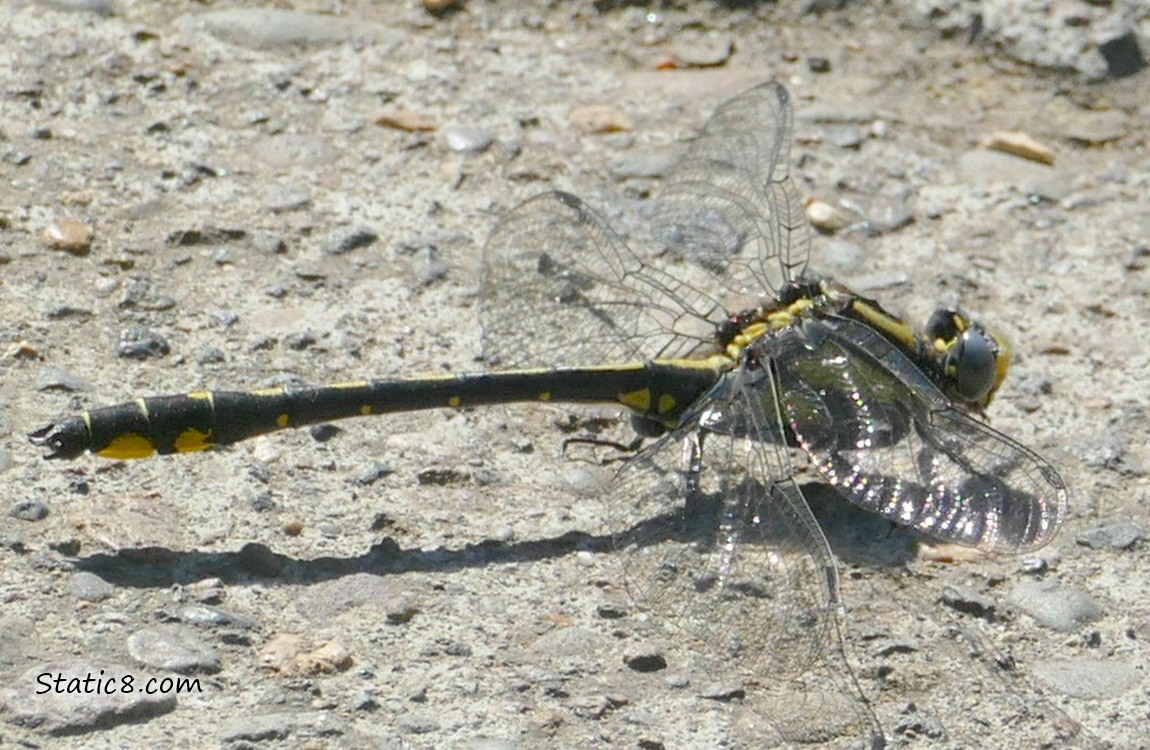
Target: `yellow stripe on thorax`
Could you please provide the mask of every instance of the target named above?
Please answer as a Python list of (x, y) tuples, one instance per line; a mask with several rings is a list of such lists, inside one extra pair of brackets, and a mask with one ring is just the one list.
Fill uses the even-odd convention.
[(898, 342), (912, 351), (917, 345), (917, 340), (913, 328), (906, 323), (874, 307), (861, 299), (856, 299), (851, 304), (854, 311), (866, 320), (868, 324), (886, 334), (888, 338)]

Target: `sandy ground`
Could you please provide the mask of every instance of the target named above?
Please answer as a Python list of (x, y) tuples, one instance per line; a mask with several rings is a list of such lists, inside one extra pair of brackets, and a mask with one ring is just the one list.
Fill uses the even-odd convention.
[[(4, 336), (1, 464), (7, 516), (0, 559), (1, 745), (31, 747), (775, 747), (763, 700), (771, 676), (690, 672), (690, 647), (652, 637), (622, 599), (618, 559), (578, 535), (602, 511), (587, 488), (610, 469), (558, 457), (571, 410), (561, 406), (434, 412), (346, 423), (322, 442), (303, 431), (250, 441), (227, 451), (133, 462), (44, 462), (22, 434), (53, 417), (146, 394), (480, 369), (476, 271), (483, 242), (501, 213), (532, 194), (559, 187), (586, 197), (626, 234), (641, 236), (635, 209), (658, 188), (670, 148), (699, 127), (719, 102), (771, 77), (792, 89), (797, 111), (792, 163), (800, 192), (873, 219), (885, 232), (815, 237), (812, 264), (919, 321), (938, 303), (960, 302), (1015, 343), (1015, 367), (989, 413), (992, 424), (1049, 458), (1073, 490), (1070, 516), (1054, 544), (1027, 559), (936, 551), (810, 488), (842, 569), (849, 663), (894, 748), (1149, 747), (1147, 556), (1147, 309), (1150, 286), (1146, 74), (1101, 83), (1039, 70), (867, 2), (818, 16), (791, 7), (594, 10), (589, 4), (471, 4), (441, 17), (412, 5), (292, 3), (290, 11), (325, 13), (328, 25), (300, 16), (304, 44), (218, 5), (129, 3), (5, 4), (0, 133), (0, 289)], [(101, 704), (37, 696), (33, 677), (49, 665), (72, 674), (107, 666), (166, 676), (165, 664), (202, 679), (202, 691), (172, 699), (116, 698)], [(860, 747), (848, 691), (829, 695), (807, 747)], [(1022, 131), (1051, 149), (1053, 167), (981, 148), (995, 131)], [(95, 230), (88, 253), (68, 253), (41, 237), (67, 219)], [(118, 353), (129, 328), (162, 337), (170, 353), (136, 360)], [(591, 131), (573, 108), (602, 105), (620, 132)], [(641, 673), (624, 661), (653, 650), (668, 668)], [(375, 239), (345, 253), (338, 246), (361, 229)], [(413, 131), (381, 124), (383, 115), (430, 128)]]

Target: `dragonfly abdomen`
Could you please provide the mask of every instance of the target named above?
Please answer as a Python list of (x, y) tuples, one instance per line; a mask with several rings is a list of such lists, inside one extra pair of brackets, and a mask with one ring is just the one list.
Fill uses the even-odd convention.
[(697, 363), (642, 362), (585, 368), (556, 368), (359, 381), (323, 386), (285, 386), (246, 391), (199, 391), (176, 395), (146, 397), (89, 411), (45, 426), (29, 434), (33, 442), (50, 448), (49, 458), (71, 458), (88, 451), (113, 459), (143, 458), (155, 454), (187, 453), (232, 443), (271, 432), (353, 417), (421, 410), (539, 401), (598, 403), (618, 402), (643, 414), (670, 423), (718, 377), (715, 370)]

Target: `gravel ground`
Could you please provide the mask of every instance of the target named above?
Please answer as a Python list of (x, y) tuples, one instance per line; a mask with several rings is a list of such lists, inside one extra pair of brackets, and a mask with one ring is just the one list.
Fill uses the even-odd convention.
[[(880, 230), (816, 235), (812, 265), (919, 321), (938, 303), (960, 302), (1015, 343), (1012, 374), (990, 410), (991, 423), (1055, 462), (1073, 491), (1070, 518), (1052, 545), (1029, 558), (993, 557), (928, 544), (845, 506), (817, 485), (808, 492), (842, 565), (849, 661), (893, 748), (1148, 747), (1147, 444), (1150, 159), (1146, 159), (1150, 89), (1136, 44), (1150, 37), (1149, 11), (1131, 3), (868, 3), (703, 3), (650, 10), (613, 3), (465, 3), (434, 14), (418, 4), (296, 2), (263, 13), (225, 4), (63, 1), (4, 4), (0, 130), (1, 467), (7, 520), (0, 531), (0, 747), (740, 748), (777, 746), (757, 692), (770, 681), (689, 672), (689, 647), (649, 637), (620, 597), (619, 561), (578, 534), (597, 513), (592, 489), (610, 470), (558, 457), (571, 410), (559, 405), (403, 415), (269, 437), (213, 453), (130, 462), (45, 463), (22, 434), (57, 415), (147, 394), (480, 368), (476, 270), (481, 245), (502, 211), (550, 187), (583, 195), (627, 236), (643, 236), (636, 210), (658, 188), (676, 143), (696, 130), (719, 102), (771, 77), (791, 88), (797, 112), (792, 162), (799, 191)], [(38, 675), (82, 676), (197, 677), (200, 689), (181, 694), (39, 695)], [(860, 747), (843, 710), (832, 701), (805, 747)], [(1025, 132), (1052, 165), (986, 148), (997, 131)]]

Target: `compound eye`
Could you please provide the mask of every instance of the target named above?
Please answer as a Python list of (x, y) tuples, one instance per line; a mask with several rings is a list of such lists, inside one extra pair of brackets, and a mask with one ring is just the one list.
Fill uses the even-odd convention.
[(973, 326), (962, 332), (954, 346), (947, 355), (946, 370), (953, 373), (959, 398), (972, 403), (985, 403), (989, 395), (996, 385), (998, 376), (998, 343), (979, 327)]

